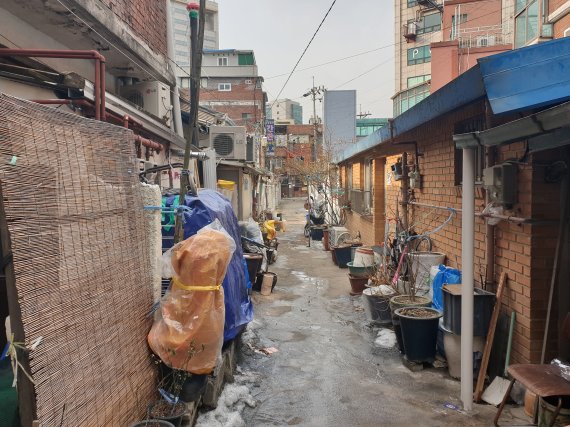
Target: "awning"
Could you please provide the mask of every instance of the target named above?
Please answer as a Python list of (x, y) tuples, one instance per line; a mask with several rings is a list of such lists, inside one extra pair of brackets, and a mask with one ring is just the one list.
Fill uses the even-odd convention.
[(265, 171), (262, 169), (255, 168), (254, 166), (248, 163), (244, 163), (236, 160), (219, 160), (218, 165), (228, 166), (238, 168), (243, 168), (257, 175), (266, 175)]
[(491, 147), (528, 139), (534, 151), (542, 150), (568, 144), (570, 140), (570, 129), (566, 128), (570, 125), (570, 101), (557, 106), (487, 130), (455, 135), (452, 137), (458, 149), (473, 148), (480, 146)]

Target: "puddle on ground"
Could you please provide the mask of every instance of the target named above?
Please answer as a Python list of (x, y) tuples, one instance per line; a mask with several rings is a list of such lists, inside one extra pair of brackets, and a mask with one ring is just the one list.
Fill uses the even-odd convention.
[(264, 315), (273, 316), (280, 316), (291, 311), (292, 310), (292, 306), (276, 306), (269, 308), (265, 309), (263, 313)]

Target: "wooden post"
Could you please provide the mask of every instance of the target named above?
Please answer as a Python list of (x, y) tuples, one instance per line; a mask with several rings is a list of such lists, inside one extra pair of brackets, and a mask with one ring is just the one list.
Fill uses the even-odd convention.
[(497, 323), (500, 311), (502, 300), (503, 291), (507, 280), (507, 275), (504, 271), (501, 275), (496, 295), (496, 301), (490, 322), (489, 330), (487, 336), (477, 382), (474, 395), (474, 401), (479, 402), (483, 393), (484, 383), (490, 355)]

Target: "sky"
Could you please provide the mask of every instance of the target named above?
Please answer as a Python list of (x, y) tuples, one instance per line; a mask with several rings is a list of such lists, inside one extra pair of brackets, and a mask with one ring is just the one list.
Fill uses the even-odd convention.
[[(323, 86), (329, 90), (357, 90), (357, 112), (370, 112), (372, 117), (392, 117), (392, 97), (394, 93), (394, 13), (392, 0), (338, 0), (279, 98), (289, 98), (300, 102), (303, 107), (304, 122), (307, 123), (313, 108), (311, 99), (302, 97), (312, 86), (312, 77), (315, 77), (315, 86)], [(265, 78), (264, 87), (270, 102), (274, 100), (331, 4), (333, 0), (217, 0), (219, 10), (220, 49), (254, 49), (259, 74)], [(375, 49), (375, 51), (352, 58), (304, 71), (300, 70)], [(322, 117), (322, 103), (317, 102), (317, 115)]]

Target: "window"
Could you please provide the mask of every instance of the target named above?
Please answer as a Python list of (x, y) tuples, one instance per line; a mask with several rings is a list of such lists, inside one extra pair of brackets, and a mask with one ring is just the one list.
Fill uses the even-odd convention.
[(256, 87), (257, 89), (261, 89), (262, 87), (262, 80), (256, 80)]
[(538, 37), (538, 32), (539, 6), (538, 0), (517, 0), (515, 5), (516, 13), (518, 13), (515, 18), (515, 48), (519, 48), (528, 44)]
[(407, 6), (410, 7), (414, 7), (418, 5), (417, 0), (407, 0)]
[(364, 163), (364, 182), (363, 207), (365, 213), (370, 213), (372, 206), (373, 201), (372, 197), (372, 193), (373, 185), (372, 186), (373, 178), (373, 174), (372, 159), (366, 159)]
[(467, 14), (462, 14), (460, 15), (453, 15), (452, 18), (451, 31), (451, 35), (450, 39), (453, 40), (457, 39), (457, 30), (459, 26), (460, 28), (460, 24), (466, 23), (468, 18)]
[(207, 88), (208, 86), (208, 78), (204, 77), (201, 77), (201, 88)]
[(394, 115), (395, 117), (401, 114), (414, 106), (430, 94), (430, 86), (427, 82), (414, 87), (405, 91), (400, 92), (394, 99)]
[(238, 65), (242, 66), (253, 65), (254, 65), (254, 60), (253, 53), (249, 53), (245, 54), (238, 54)]
[(409, 77), (407, 80), (407, 87), (410, 88), (418, 85), (427, 81), (431, 80), (431, 74), (427, 74), (425, 75), (417, 76), (413, 77)]
[(353, 171), (352, 164), (349, 164), (346, 168), (347, 185), (347, 189), (349, 189), (349, 190), (353, 188)]
[(246, 79), (245, 82), (246, 85), (251, 85), (253, 83), (251, 79)]
[(215, 14), (210, 12), (206, 12), (205, 15), (205, 30), (210, 31), (215, 31)]
[[(442, 17), (440, 12), (432, 14), (423, 16), (420, 21), (417, 21), (417, 29), (416, 34), (423, 34), (441, 30), (441, 19)], [(414, 20), (409, 20), (408, 25), (414, 22)]]
[(190, 86), (190, 78), (188, 77), (181, 77), (179, 82), (179, 86), (182, 88), (189, 88)]
[(425, 45), (427, 46), (422, 46), (408, 49), (407, 54), (407, 65), (412, 65), (430, 62), (431, 60), (431, 50), (429, 45)]
[(352, 166), (352, 188), (360, 190), (362, 188), (361, 185), (361, 163), (359, 162), (357, 163), (353, 163)]
[(242, 113), (241, 116), (243, 120), (249, 120), (253, 118), (253, 114), (251, 113)]
[(218, 91), (231, 91), (231, 84), (229, 83), (219, 83), (218, 86)]
[(218, 66), (228, 66), (228, 57), (218, 57)]

